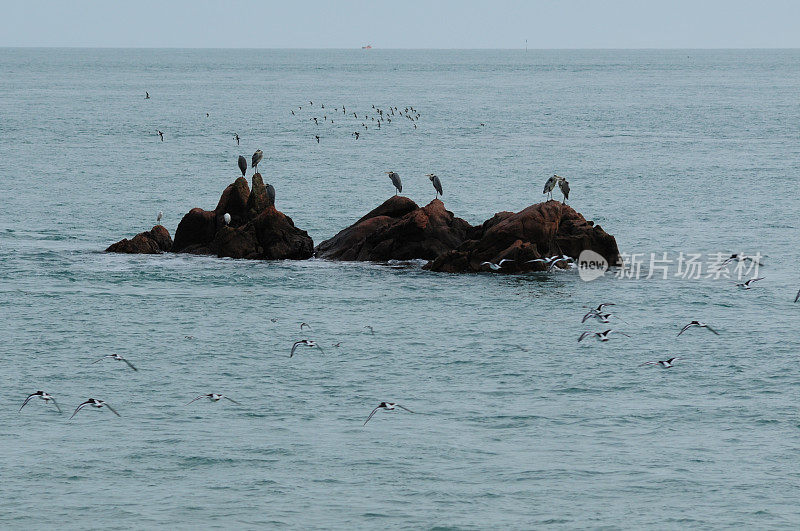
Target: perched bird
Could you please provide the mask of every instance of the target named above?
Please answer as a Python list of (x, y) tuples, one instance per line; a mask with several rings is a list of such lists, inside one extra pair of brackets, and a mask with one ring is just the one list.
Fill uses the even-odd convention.
[(560, 178), (558, 182), (559, 187), (561, 190), (564, 197), (562, 203), (565, 203), (569, 196), (570, 189), (568, 181), (564, 178)]
[(426, 175), (432, 183), (436, 192), (436, 196), (438, 199), (438, 195), (443, 195), (443, 191), (440, 179), (434, 174), (427, 174)]
[(146, 90), (146, 94), (145, 99), (150, 99), (149, 91), (148, 93)]
[(754, 278), (750, 279), (743, 283), (738, 283), (735, 285), (741, 289), (747, 290), (752, 289), (752, 288), (751, 284), (757, 281), (762, 280), (765, 278), (763, 277), (757, 277), (759, 278)]
[(579, 343), (585, 338), (589, 336), (593, 335), (597, 337), (599, 341), (604, 342), (608, 341), (610, 339), (609, 337), (612, 333), (616, 333), (627, 337), (631, 337), (630, 336), (622, 332), (616, 331), (611, 329), (601, 332), (595, 332), (587, 331), (581, 334), (578, 340)]
[(238, 166), (241, 172), (243, 177), (246, 175), (247, 165), (247, 161), (245, 157), (241, 155), (239, 155), (238, 160)]
[(496, 264), (488, 261), (482, 262), (480, 265), (482, 266), (487, 265), (491, 270), (496, 271), (501, 269), (504, 262), (512, 262), (515, 260), (511, 259), (503, 259), (498, 263)]
[(104, 401), (92, 398), (80, 404), (75, 410), (71, 416), (70, 420), (82, 409), (87, 406), (89, 406), (100, 409), (100, 408), (107, 407), (111, 411), (117, 416), (120, 417), (119, 413), (108, 404)]
[(381, 402), (376, 408), (372, 410), (372, 411), (366, 420), (362, 427), (366, 425), (376, 412), (380, 409), (387, 410), (394, 410), (398, 407), (410, 413), (415, 413), (407, 408), (397, 403), (385, 402)]
[(674, 357), (666, 360), (660, 361), (650, 361), (640, 364), (639, 366), (653, 365), (657, 364), (665, 368), (669, 368), (673, 367), (675, 360), (682, 359), (678, 357)]
[(299, 345), (303, 345), (311, 348), (316, 347), (320, 349), (324, 355), (324, 350), (313, 340), (301, 340), (294, 343), (291, 350), (290, 357), (292, 357), (296, 349)]
[(210, 393), (208, 394), (203, 394), (198, 396), (185, 405), (187, 406), (196, 401), (203, 398), (206, 398), (213, 402), (217, 402), (224, 398), (225, 399), (230, 401), (238, 405), (242, 405), (242, 404), (228, 397), (221, 394), (215, 393)]
[(257, 172), (257, 167), (259, 163), (262, 159), (263, 158), (263, 154), (262, 150), (259, 149), (253, 154), (252, 159), (251, 165), (255, 171), (253, 172)]
[(554, 175), (548, 179), (544, 185), (543, 194), (548, 194), (552, 199), (552, 192), (559, 180), (559, 177), (556, 175)]
[(235, 133), (233, 138), (234, 138), (237, 144), (237, 146), (240, 145), (240, 135), (239, 137), (238, 133)]
[(697, 327), (706, 328), (710, 331), (716, 335), (720, 334), (715, 330), (706, 324), (695, 320), (684, 326), (678, 334), (679, 336), (690, 328), (695, 326)]
[(276, 192), (274, 186), (268, 183), (265, 186), (268, 198), (270, 204), (273, 205), (275, 204)]
[(224, 222), (227, 227), (230, 224), (231, 220), (231, 216), (229, 213), (225, 213), (223, 217)]
[(157, 215), (157, 223), (160, 223), (163, 217), (163, 212), (161, 211), (159, 211)]
[(122, 361), (126, 363), (129, 367), (135, 371), (137, 371), (136, 367), (135, 367), (125, 358), (116, 352), (115, 354), (106, 355), (92, 362), (92, 364), (96, 363), (108, 358), (113, 359), (117, 361)]
[(388, 174), (389, 178), (396, 189), (397, 190), (396, 194), (402, 192), (402, 184), (401, 180), (399, 176), (396, 172), (390, 171), (383, 172)]
[(22, 408), (31, 400), (37, 397), (48, 403), (52, 401), (60, 414), (62, 412), (60, 408), (52, 395), (43, 391), (37, 391), (37, 392), (30, 394), (25, 400), (19, 410), (21, 412)]
[(164, 141), (164, 133), (159, 130), (157, 130), (157, 134), (159, 135), (162, 142)]

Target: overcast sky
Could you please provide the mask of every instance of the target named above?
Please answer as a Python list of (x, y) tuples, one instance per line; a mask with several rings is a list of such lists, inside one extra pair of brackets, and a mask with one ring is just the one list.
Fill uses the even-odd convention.
[(784, 0), (539, 0), (535, 1), (403, 0), (335, 1), (315, 0), (274, 1), (222, 0), (215, 2), (196, 0), (63, 1), (23, 0), (0, 0), (0, 46), (168, 47), (257, 48), (354, 48), (369, 43), (376, 48), (523, 48), (527, 39), (529, 48), (800, 48), (800, 1)]

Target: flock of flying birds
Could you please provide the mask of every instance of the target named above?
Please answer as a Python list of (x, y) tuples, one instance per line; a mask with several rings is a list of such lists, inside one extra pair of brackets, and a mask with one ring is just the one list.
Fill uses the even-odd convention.
[[(347, 130), (354, 128), (354, 132), (348, 133), (356, 140), (372, 127), (373, 131), (380, 130), (392, 124), (404, 123), (413, 126), (414, 131), (418, 128), (418, 124), (421, 113), (412, 106), (406, 106), (402, 109), (396, 106), (390, 106), (384, 109), (373, 104), (371, 110), (366, 112), (355, 110), (351, 107), (349, 111), (345, 105), (331, 107), (330, 105), (326, 108), (325, 103), (319, 103), (315, 106), (313, 101), (309, 101), (308, 106), (299, 106), (295, 109), (290, 110), (291, 115), (303, 120), (314, 123), (316, 127), (327, 126), (327, 130), (331, 130), (332, 126), (341, 125), (348, 125)], [(313, 138), (319, 143), (322, 137), (316, 131)]]
[[(78, 412), (87, 407), (92, 407), (98, 409), (106, 408), (118, 417), (122, 417), (117, 410), (104, 400), (91, 398), (79, 404), (69, 418), (70, 421)], [(52, 403), (59, 414), (63, 413), (53, 394), (39, 390), (26, 397), (20, 408), (19, 412), (34, 399), (38, 398), (46, 404)], [(188, 402), (186, 406), (202, 399), (206, 399), (212, 402), (219, 402), (224, 399), (238, 406), (243, 405), (232, 398), (220, 393), (213, 392), (199, 395)], [(392, 411), (398, 408), (411, 413), (415, 413), (403, 405), (393, 402), (382, 401), (371, 412), (362, 426), (365, 426), (378, 410)], [(293, 342), (288, 357), (293, 358), (298, 347), (318, 348), (324, 355), (324, 351), (317, 341), (309, 339), (304, 339)], [(130, 370), (139, 371), (128, 359), (121, 355), (117, 353), (106, 355), (91, 362), (93, 364), (109, 359), (123, 362)], [(305, 329), (312, 330), (311, 326), (304, 322), (299, 326), (302, 333)], [(375, 332), (372, 326), (368, 325), (364, 327), (372, 336)], [(271, 322), (276, 323), (278, 318), (270, 318)], [(337, 348), (341, 346), (341, 342), (332, 345)], [(194, 339), (193, 336), (185, 336), (186, 339)]]

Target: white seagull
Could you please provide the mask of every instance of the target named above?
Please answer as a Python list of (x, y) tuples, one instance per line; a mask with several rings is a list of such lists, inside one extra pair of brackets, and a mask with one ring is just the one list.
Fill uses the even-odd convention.
[(393, 410), (397, 407), (414, 414), (414, 412), (407, 408), (401, 405), (396, 403), (386, 402), (382, 402), (374, 409), (373, 409), (369, 416), (362, 427), (366, 425), (373, 416), (379, 409), (388, 410)]
[(718, 268), (722, 269), (721, 268), (726, 265), (734, 261), (741, 262), (748, 260), (760, 266), (764, 266), (753, 257), (747, 256), (742, 254), (738, 254), (734, 253), (729, 257), (719, 264)]
[(108, 358), (116, 360), (125, 362), (129, 367), (135, 371), (138, 371), (128, 360), (116, 352), (115, 354), (106, 355), (92, 362), (93, 364)]
[(161, 211), (159, 211), (157, 215), (157, 224), (158, 222), (159, 224), (163, 217), (163, 212)]
[(298, 346), (303, 345), (311, 348), (315, 347), (320, 349), (324, 355), (324, 350), (313, 340), (301, 340), (294, 343), (291, 350), (290, 357), (292, 357), (295, 351)]
[(87, 406), (98, 408), (107, 407), (111, 411), (117, 416), (120, 417), (119, 413), (104, 401), (92, 398), (80, 404), (73, 413), (70, 420), (82, 409)]
[(762, 280), (765, 278), (763, 277), (756, 277), (758, 278), (754, 278), (750, 279), (743, 283), (738, 283), (735, 285), (741, 289), (746, 290), (752, 289), (752, 288), (751, 284), (757, 281)]
[(488, 265), (488, 266), (491, 270), (496, 271), (501, 269), (504, 262), (512, 262), (515, 260), (511, 259), (503, 259), (497, 264), (487, 261), (483, 262), (480, 264), (481, 266)]
[(60, 413), (62, 412), (60, 408), (52, 395), (43, 391), (38, 391), (31, 394), (27, 397), (22, 405), (19, 410), (21, 412), (22, 408), (31, 400), (36, 397), (37, 397), (45, 401), (45, 403), (52, 401)]
[(719, 333), (705, 323), (694, 320), (688, 324), (684, 326), (678, 334), (679, 336), (690, 328), (695, 326), (703, 328), (707, 328), (708, 330), (712, 332), (716, 335), (719, 335)]
[(587, 331), (581, 334), (578, 340), (579, 343), (588, 336), (593, 335), (597, 337), (599, 341), (604, 342), (608, 341), (610, 339), (609, 336), (613, 333), (623, 335), (626, 337), (630, 337), (630, 336), (622, 332), (611, 329), (600, 332), (595, 332)]
[(595, 318), (601, 322), (606, 324), (610, 322), (610, 317), (614, 317), (624, 322), (626, 322), (615, 315), (616, 314), (598, 312), (594, 310), (591, 310), (585, 314), (582, 320), (582, 323), (586, 322), (588, 319)]
[(653, 365), (657, 364), (665, 368), (669, 368), (673, 367), (675, 360), (682, 359), (678, 357), (674, 357), (666, 360), (654, 361), (650, 361), (640, 364), (639, 366)]
[(229, 213), (225, 213), (223, 217), (223, 219), (225, 223), (226, 226), (230, 224), (231, 220), (231, 216)]
[(238, 405), (242, 405), (242, 404), (228, 397), (221, 394), (215, 393), (210, 393), (208, 394), (203, 394), (198, 396), (185, 405), (188, 405), (192, 403), (203, 398), (206, 398), (213, 402), (217, 402), (224, 398), (225, 399), (230, 401)]

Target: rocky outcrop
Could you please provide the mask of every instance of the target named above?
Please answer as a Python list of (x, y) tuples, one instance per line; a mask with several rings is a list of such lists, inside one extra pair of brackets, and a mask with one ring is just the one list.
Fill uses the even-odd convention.
[[(183, 217), (176, 231), (172, 251), (198, 254), (211, 254), (223, 257), (257, 259), (307, 259), (313, 255), (313, 242), (306, 232), (295, 227), (292, 219), (276, 209), (260, 174), (253, 175), (253, 190), (248, 187), (247, 179), (240, 177), (223, 191), (217, 206), (212, 212), (195, 207)], [(232, 218), (227, 226), (223, 217), (227, 213)]]
[(139, 233), (130, 240), (125, 239), (113, 244), (106, 249), (106, 252), (136, 254), (156, 254), (171, 251), (173, 244), (172, 239), (167, 229), (161, 225), (156, 225), (150, 231)]
[(412, 199), (401, 196), (394, 196), (330, 239), (319, 244), (314, 253), (317, 257), (334, 260), (377, 261), (422, 259), (431, 260), (461, 245), (473, 228), (464, 220), (456, 217), (450, 212), (446, 210), (441, 200), (436, 199), (421, 209)]
[(475, 272), (488, 270), (480, 264), (485, 261), (497, 263), (504, 259), (514, 260), (505, 263), (499, 272), (511, 273), (518, 272), (544, 270), (547, 266), (541, 262), (526, 263), (529, 260), (563, 254), (575, 258), (584, 250), (591, 250), (600, 254), (612, 265), (619, 264), (619, 251), (615, 239), (569, 206), (552, 200), (547, 202), (533, 205), (517, 213), (503, 212), (497, 214), (472, 231), (468, 239), (455, 249), (444, 253), (425, 266), (428, 270), (446, 272)]

